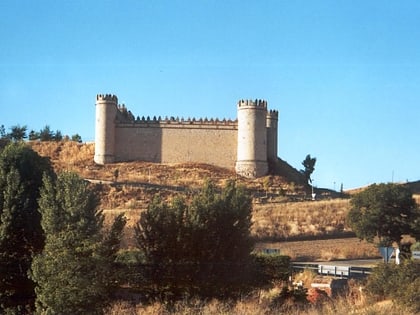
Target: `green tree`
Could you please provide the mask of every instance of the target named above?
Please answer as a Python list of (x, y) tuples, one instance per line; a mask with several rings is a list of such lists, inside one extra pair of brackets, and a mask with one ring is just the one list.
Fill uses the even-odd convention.
[(411, 233), (413, 237), (418, 241), (416, 242), (420, 242), (420, 215), (419, 213), (418, 217), (411, 222), (411, 227), (412, 233)]
[(0, 139), (2, 139), (6, 138), (6, 130), (4, 125), (0, 125)]
[(312, 181), (311, 176), (315, 169), (316, 158), (314, 157), (312, 158), (310, 154), (308, 154), (305, 159), (306, 160), (302, 161), (302, 165), (304, 166), (304, 169), (300, 172), (304, 175), (307, 182), (308, 183), (312, 183)]
[(232, 294), (246, 273), (245, 269), (254, 245), (250, 236), (252, 204), (250, 199), (243, 188), (230, 181), (219, 194), (212, 183), (208, 182), (198, 194), (194, 195), (190, 203), (181, 198), (177, 198), (170, 205), (156, 198), (141, 217), (136, 229), (136, 236), (140, 249), (144, 252), (147, 264), (153, 266), (150, 275), (160, 289), (164, 287), (174, 290), (207, 296)]
[(72, 134), (71, 140), (76, 142), (81, 143), (82, 141), (82, 139), (80, 135), (78, 134), (74, 134), (73, 136)]
[(49, 125), (47, 125), (42, 129), (41, 129), (39, 134), (41, 142), (42, 141), (50, 141), (54, 140), (54, 134), (52, 130), (51, 130)]
[(364, 239), (370, 242), (376, 242), (382, 246), (390, 246), (394, 242), (400, 243), (403, 234), (413, 234), (412, 222), (418, 221), (420, 216), (418, 208), (410, 190), (406, 187), (402, 185), (392, 184), (373, 184), (363, 191), (353, 196), (351, 200), (351, 209), (348, 214), (348, 223), (353, 230), (360, 239)]
[(56, 180), (49, 177), (45, 177), (40, 199), (41, 222), (46, 238), (45, 246), (41, 254), (36, 255), (32, 263), (31, 276), (36, 283), (36, 307), (38, 312), (44, 314), (102, 314), (104, 305), (109, 301), (111, 289), (115, 284), (116, 279), (113, 272), (113, 262), (115, 258), (125, 220), (122, 216), (118, 216), (109, 230), (104, 232), (102, 213), (96, 210), (98, 201), (93, 191), (89, 189), (88, 184), (73, 173), (61, 173)]
[(412, 260), (407, 260), (399, 265), (382, 263), (375, 267), (370, 275), (369, 275), (366, 286), (366, 291), (377, 300), (378, 297), (384, 299), (392, 299), (397, 304), (406, 308), (409, 313), (416, 314), (420, 313), (420, 263)]
[(32, 129), (29, 133), (28, 138), (30, 141), (39, 140), (40, 138), (40, 133), (33, 130)]
[(27, 126), (25, 126), (15, 125), (10, 128), (11, 132), (7, 135), (9, 136), (11, 140), (16, 141), (20, 141), (26, 138), (27, 136), (26, 134), (27, 130)]
[(41, 157), (23, 143), (10, 143), (0, 153), (0, 275), (0, 313), (24, 313), (25, 309), (33, 307), (34, 293), (34, 283), (27, 275), (33, 256), (42, 250), (44, 243), (44, 238), (40, 223), (40, 215), (38, 211), (38, 201), (40, 188), (42, 184), (43, 173), (52, 174), (52, 169), (48, 159)]
[(57, 130), (53, 136), (53, 139), (56, 141), (61, 141), (63, 138), (63, 136), (60, 130)]

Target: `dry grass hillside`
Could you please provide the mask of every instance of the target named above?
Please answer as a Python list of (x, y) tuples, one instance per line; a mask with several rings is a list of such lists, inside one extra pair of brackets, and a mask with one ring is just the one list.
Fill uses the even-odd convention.
[[(362, 257), (377, 256), (376, 250), (369, 244), (361, 243), (355, 238), (348, 239), (336, 248), (328, 248), (323, 245), (324, 250), (321, 252), (318, 245), (314, 245), (309, 239), (316, 239), (350, 236), (346, 221), (346, 216), (349, 209), (349, 199), (336, 198), (339, 194), (324, 190), (318, 190), (319, 201), (310, 201), (310, 190), (298, 184), (299, 176), (295, 170), (280, 159), (276, 169), (281, 169), (286, 176), (272, 175), (253, 180), (239, 177), (231, 170), (200, 164), (161, 164), (142, 162), (117, 163), (103, 166), (93, 163), (94, 143), (82, 144), (70, 141), (64, 142), (28, 142), (30, 146), (41, 155), (49, 158), (57, 172), (68, 170), (77, 172), (81, 177), (89, 180), (100, 195), (101, 207), (108, 219), (120, 213), (124, 213), (128, 219), (124, 243), (125, 248), (133, 246), (133, 228), (137, 222), (141, 213), (156, 194), (167, 200), (178, 194), (191, 195), (191, 191), (202, 186), (205, 180), (209, 179), (221, 186), (228, 180), (233, 179), (246, 186), (251, 192), (253, 199), (253, 222), (252, 233), (260, 242), (259, 247), (278, 247), (296, 259), (311, 259), (320, 258), (327, 259), (349, 257)], [(293, 240), (307, 240), (296, 245), (289, 246)]]
[(253, 180), (238, 177), (234, 171), (210, 165), (189, 163), (181, 164), (162, 164), (143, 162), (130, 162), (109, 164), (103, 166), (93, 163), (94, 149), (94, 143), (80, 144), (72, 141), (52, 142), (37, 142), (27, 142), (37, 152), (43, 156), (49, 157), (54, 167), (57, 172), (68, 170), (77, 172), (80, 176), (93, 182), (105, 184), (117, 189), (109, 189), (108, 194), (115, 190), (119, 191), (114, 198), (103, 202), (103, 208), (123, 207), (128, 203), (133, 203), (135, 192), (139, 190), (147, 194), (151, 191), (182, 191), (201, 187), (205, 180), (209, 179), (221, 186), (228, 180), (233, 179), (246, 186), (253, 192), (253, 196), (259, 200), (276, 199), (282, 198), (287, 195), (293, 198), (304, 198), (307, 193), (302, 185), (290, 180), (289, 177), (299, 180), (298, 172), (279, 159), (278, 167), (285, 169), (286, 176), (269, 176)]

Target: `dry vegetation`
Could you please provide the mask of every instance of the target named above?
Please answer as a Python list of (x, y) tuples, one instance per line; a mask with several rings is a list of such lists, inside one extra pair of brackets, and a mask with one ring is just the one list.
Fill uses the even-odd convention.
[(267, 248), (279, 249), (281, 254), (290, 256), (293, 261), (325, 261), (349, 259), (361, 259), (376, 258), (380, 257), (378, 250), (373, 244), (361, 241), (355, 237), (350, 238), (319, 240), (284, 241), (282, 242), (258, 242), (256, 246), (256, 250)]
[(260, 315), (279, 314), (302, 315), (327, 315), (346, 314), (369, 315), (407, 315), (414, 314), (404, 307), (395, 305), (392, 301), (388, 300), (378, 302), (368, 297), (364, 291), (362, 284), (358, 281), (353, 279), (348, 281), (348, 289), (346, 293), (334, 298), (330, 298), (325, 295), (320, 295), (318, 291), (314, 290), (311, 286), (316, 276), (312, 271), (306, 270), (294, 276), (294, 283), (301, 282), (306, 290), (308, 290), (308, 299), (309, 303), (300, 304), (292, 299), (287, 299), (281, 303), (276, 303), (281, 293), (285, 283), (275, 283), (269, 288), (258, 290), (239, 300), (235, 301), (222, 301), (214, 299), (207, 301), (188, 299), (171, 304), (157, 301), (150, 304), (143, 304), (140, 302), (134, 304), (124, 301), (117, 301), (107, 308), (105, 313), (108, 315), (135, 315), (140, 314), (149, 315), (170, 315), (174, 314), (195, 315)]
[[(333, 242), (323, 241), (310, 241), (311, 238), (327, 238), (348, 236), (349, 231), (345, 221), (349, 206), (349, 199), (331, 198), (330, 192), (318, 192), (322, 200), (314, 201), (307, 200), (310, 192), (280, 176), (268, 176), (255, 180), (249, 180), (237, 176), (234, 171), (207, 165), (195, 164), (178, 164), (174, 165), (140, 162), (118, 163), (102, 166), (93, 163), (94, 143), (80, 144), (71, 141), (55, 142), (28, 142), (40, 155), (49, 157), (56, 171), (70, 170), (91, 181), (100, 195), (101, 205), (107, 220), (122, 212), (127, 216), (128, 222), (123, 243), (125, 249), (133, 246), (133, 228), (142, 212), (156, 193), (167, 200), (178, 194), (190, 195), (193, 190), (201, 187), (206, 178), (211, 180), (220, 186), (230, 179), (235, 179), (249, 188), (254, 198), (254, 205), (252, 233), (259, 242), (257, 247), (280, 248), (282, 252), (297, 260), (335, 259), (377, 257), (377, 250), (370, 245), (359, 241), (355, 238), (339, 239)], [(415, 195), (419, 202), (420, 195)]]
[(301, 315), (327, 315), (346, 314), (369, 315), (407, 315), (412, 314), (408, 310), (395, 305), (390, 301), (373, 302), (365, 300), (363, 294), (357, 288), (352, 292), (356, 292), (356, 294), (340, 297), (333, 300), (326, 300), (320, 304), (312, 304), (299, 308), (293, 305), (284, 304), (279, 307), (272, 306), (272, 301), (280, 292), (280, 288), (274, 288), (261, 292), (257, 295), (246, 298), (239, 301), (229, 302), (213, 300), (205, 302), (197, 300), (195, 301), (182, 301), (170, 306), (166, 304), (158, 302), (151, 304), (144, 305), (140, 303), (134, 305), (124, 301), (117, 301), (106, 310), (106, 315), (169, 315), (173, 314), (194, 315), (261, 315), (278, 314)]
[(330, 235), (342, 235), (346, 230), (345, 220), (349, 207), (349, 199), (333, 199), (331, 200), (273, 203), (259, 204), (254, 207), (253, 226), (253, 233), (261, 239), (286, 239), (298, 236), (316, 236), (329, 234)]
[[(252, 234), (259, 240), (255, 249), (276, 248), (296, 261), (325, 261), (337, 259), (378, 258), (378, 251), (373, 245), (360, 241), (356, 238), (341, 238), (349, 232), (346, 222), (346, 216), (349, 209), (349, 199), (330, 198), (334, 196), (319, 193), (321, 200), (315, 201), (308, 201), (309, 191), (280, 176), (269, 176), (256, 180), (249, 180), (237, 177), (233, 171), (206, 165), (190, 164), (167, 165), (141, 162), (117, 163), (111, 165), (99, 166), (93, 162), (94, 144), (80, 144), (70, 142), (30, 142), (31, 147), (41, 155), (50, 158), (56, 171), (70, 170), (91, 181), (101, 198), (101, 206), (107, 221), (119, 213), (124, 213), (128, 220), (122, 247), (129, 248), (134, 246), (133, 229), (141, 213), (156, 193), (167, 201), (180, 192), (186, 196), (201, 186), (207, 178), (220, 186), (230, 179), (234, 179), (247, 186), (253, 194), (254, 205)], [(156, 314), (160, 315), (173, 314), (239, 314), (243, 315), (266, 314), (350, 314), (410, 314), (405, 310), (397, 307), (391, 302), (372, 303), (366, 300), (359, 289), (359, 285), (355, 284), (348, 295), (332, 301), (327, 300), (320, 304), (312, 304), (299, 309), (294, 305), (281, 304), (281, 308), (273, 307), (273, 301), (282, 289), (279, 285), (257, 292), (238, 301), (232, 302), (213, 300), (204, 302), (187, 300), (170, 305), (158, 302), (150, 304), (117, 301), (106, 310), (107, 315), (132, 314)], [(310, 283), (310, 274), (304, 273), (300, 275), (304, 283)], [(417, 183), (415, 199), (420, 203), (420, 183)], [(340, 237), (333, 240), (323, 240), (323, 238)]]

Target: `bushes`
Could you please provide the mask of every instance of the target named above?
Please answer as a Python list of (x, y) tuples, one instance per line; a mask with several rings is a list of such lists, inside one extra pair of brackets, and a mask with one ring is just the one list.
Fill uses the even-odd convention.
[(263, 285), (271, 283), (273, 281), (286, 281), (290, 274), (290, 256), (272, 255), (253, 255), (254, 265), (254, 273), (255, 271), (254, 282), (256, 284)]
[(418, 298), (420, 295), (420, 263), (412, 260), (408, 260), (399, 265), (391, 264), (382, 264), (375, 268), (372, 274), (369, 276), (366, 288), (368, 293), (374, 298), (387, 299), (391, 299), (396, 303), (411, 309), (414, 312), (420, 312), (420, 301)]
[(190, 203), (182, 198), (176, 198), (169, 204), (155, 198), (146, 211), (142, 214), (136, 230), (136, 238), (140, 249), (144, 252), (145, 260), (146, 275), (151, 279), (158, 291), (164, 291), (177, 297), (184, 294), (205, 296), (206, 297), (231, 295), (236, 293), (242, 285), (244, 277), (248, 275), (247, 269), (253, 245), (250, 235), (251, 217), (251, 201), (243, 187), (237, 187), (234, 182), (228, 182), (220, 193), (213, 184), (208, 181), (201, 191), (193, 196)]

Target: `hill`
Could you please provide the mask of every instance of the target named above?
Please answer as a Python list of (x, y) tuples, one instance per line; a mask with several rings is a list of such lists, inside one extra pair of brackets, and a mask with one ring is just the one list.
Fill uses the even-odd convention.
[[(101, 198), (101, 208), (107, 213), (117, 213), (123, 211), (132, 219), (130, 224), (134, 224), (139, 214), (148, 204), (155, 194), (159, 194), (165, 199), (170, 199), (176, 194), (182, 193), (187, 196), (193, 191), (201, 187), (205, 180), (209, 179), (221, 186), (229, 179), (234, 179), (247, 187), (253, 197), (255, 217), (254, 234), (260, 238), (267, 239), (289, 238), (298, 235), (313, 235), (331, 233), (344, 230), (344, 212), (338, 208), (347, 208), (348, 200), (339, 201), (326, 205), (330, 202), (326, 199), (336, 196), (330, 191), (318, 189), (319, 196), (325, 200), (323, 205), (311, 202), (310, 188), (301, 184), (303, 179), (301, 173), (283, 161), (279, 159), (274, 167), (278, 175), (274, 174), (256, 179), (248, 179), (238, 176), (233, 170), (202, 164), (187, 163), (181, 164), (162, 164), (143, 162), (129, 162), (104, 165), (98, 165), (93, 162), (94, 148), (94, 143), (80, 144), (72, 141), (52, 142), (42, 142), (36, 141), (27, 143), (37, 152), (43, 156), (49, 157), (54, 167), (57, 172), (68, 170), (75, 171), (82, 177), (92, 182)], [(330, 212), (340, 219), (329, 219), (325, 212)], [(318, 215), (326, 219), (324, 223), (320, 222)], [(310, 214), (314, 208), (318, 216)], [(321, 227), (321, 225), (328, 222), (332, 223)], [(296, 211), (302, 208), (301, 215)], [(294, 213), (293, 219), (289, 216)]]
[(80, 144), (72, 141), (50, 142), (33, 141), (27, 143), (42, 156), (49, 157), (56, 171), (71, 170), (76, 172), (85, 179), (105, 183), (126, 183), (137, 184), (141, 183), (165, 187), (199, 188), (205, 179), (210, 179), (220, 185), (230, 179), (234, 179), (245, 185), (254, 192), (270, 189), (272, 192), (287, 193), (302, 195), (306, 194), (308, 188), (303, 185), (304, 179), (301, 173), (279, 158), (277, 162), (273, 167), (275, 174), (254, 180), (240, 177), (232, 170), (205, 164), (188, 163), (174, 164), (162, 164), (136, 161), (103, 165), (98, 165), (93, 162), (94, 150), (94, 143)]
[[(162, 164), (141, 162), (116, 163), (102, 166), (93, 163), (94, 143), (81, 144), (69, 141), (61, 142), (27, 142), (40, 155), (49, 157), (56, 171), (72, 170), (88, 180), (100, 196), (100, 209), (105, 213), (105, 218), (109, 219), (122, 212), (128, 219), (123, 245), (126, 249), (134, 246), (133, 229), (143, 211), (155, 195), (159, 194), (163, 199), (170, 200), (176, 195), (181, 194), (188, 198), (200, 187), (206, 179), (210, 179), (218, 185), (223, 185), (228, 179), (234, 179), (247, 187), (253, 198), (253, 219), (252, 234), (258, 242), (257, 248), (281, 248), (282, 252), (287, 253), (296, 260), (319, 259), (377, 257), (376, 250), (369, 244), (359, 242), (356, 238), (348, 238), (354, 235), (346, 225), (346, 218), (349, 208), (349, 199), (336, 192), (324, 189), (317, 189), (317, 201), (311, 201), (311, 188), (300, 184), (301, 176), (299, 172), (285, 162), (279, 159), (275, 167), (277, 175), (273, 174), (255, 180), (238, 177), (234, 171), (209, 165), (188, 163), (180, 164)], [(320, 239), (342, 238), (347, 236), (347, 241), (334, 241), (332, 249), (323, 243), (319, 244), (309, 240)], [(301, 242), (293, 244), (292, 240)]]

